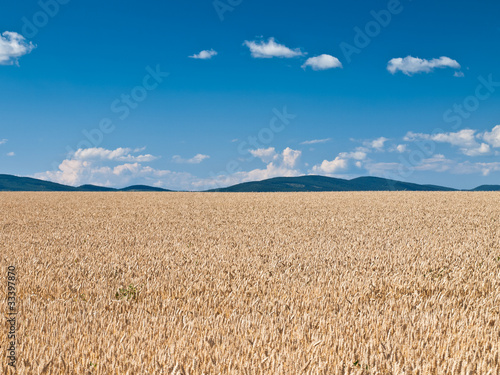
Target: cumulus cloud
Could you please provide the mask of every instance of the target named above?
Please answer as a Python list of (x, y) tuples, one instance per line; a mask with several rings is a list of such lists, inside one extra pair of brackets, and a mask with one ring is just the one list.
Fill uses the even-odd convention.
[(407, 145), (405, 144), (400, 144), (395, 147), (396, 152), (403, 153), (407, 151)]
[(262, 148), (258, 149), (250, 150), (249, 151), (251, 155), (260, 159), (265, 163), (269, 163), (277, 157), (277, 154), (274, 147), (271, 147), (267, 148)]
[(114, 150), (109, 150), (102, 148), (89, 148), (85, 149), (79, 149), (72, 155), (73, 159), (85, 161), (86, 160), (106, 160), (111, 161), (134, 162), (149, 162), (157, 159), (158, 158), (150, 154), (142, 155), (133, 155), (133, 153), (138, 152), (143, 149), (133, 150), (129, 148), (118, 148)]
[(336, 173), (342, 170), (346, 169), (348, 164), (346, 159), (344, 159), (339, 156), (337, 156), (334, 160), (330, 161), (326, 160), (323, 160), (321, 164), (313, 166), (312, 170), (312, 173), (316, 173), (323, 174), (321, 173), (330, 174)]
[(249, 49), (253, 58), (271, 58), (275, 57), (286, 58), (291, 58), (305, 55), (299, 48), (291, 49), (281, 44), (277, 43), (273, 37), (270, 37), (267, 42), (263, 41), (245, 41), (244, 43)]
[(171, 189), (184, 189), (189, 190), (197, 179), (189, 173), (157, 169), (141, 164), (154, 159), (143, 155), (132, 155), (135, 151), (139, 153), (140, 149), (119, 148), (115, 150), (93, 148), (78, 150), (60, 163), (56, 170), (37, 173), (33, 177), (56, 182), (73, 186), (79, 186), (85, 184), (119, 187), (138, 183)]
[(282, 154), (283, 160), (283, 164), (284, 166), (289, 168), (293, 168), (296, 166), (297, 162), (301, 155), (301, 151), (291, 149), (291, 148), (287, 147), (287, 148), (283, 150)]
[(331, 141), (331, 138), (328, 138), (324, 139), (316, 139), (312, 140), (304, 141), (299, 144), (303, 145), (308, 145), (324, 143)]
[(452, 173), (459, 174), (475, 174), (480, 173), (484, 176), (488, 176), (492, 172), (496, 172), (500, 171), (500, 162), (475, 162), (465, 161), (467, 162), (458, 163), (452, 171)]
[(479, 143), (477, 139), (485, 136), (489, 139), (489, 134), (494, 133), (485, 133), (482, 135), (476, 135), (477, 130), (469, 129), (464, 129), (457, 132), (453, 132), (430, 134), (408, 132), (404, 138), (405, 141), (428, 140), (443, 143), (447, 143), (453, 146), (459, 147), (460, 151), (465, 155), (470, 156), (478, 156), (487, 154), (491, 152), (490, 146), (485, 143)]
[(210, 59), (218, 54), (215, 50), (211, 49), (209, 50), (203, 50), (197, 54), (192, 54), (194, 55), (189, 56), (189, 58), (206, 60), (209, 59)]
[(10, 157), (16, 156), (15, 155), (15, 153), (13, 152), (8, 152), (6, 155)]
[(459, 146), (465, 148), (472, 147), (476, 146), (477, 143), (475, 139), (475, 135), (476, 131), (471, 129), (464, 129), (457, 132), (442, 133), (438, 133), (431, 136), (431, 139), (438, 142), (448, 143), (455, 146)]
[(318, 56), (309, 58), (302, 66), (303, 69), (306, 69), (308, 66), (317, 71), (320, 70), (325, 70), (335, 68), (342, 68), (342, 64), (339, 59), (333, 56), (327, 54), (323, 54)]
[(469, 149), (466, 149), (463, 151), (465, 155), (472, 156), (478, 156), (487, 154), (491, 153), (491, 149), (489, 145), (485, 143), (482, 143), (477, 147)]
[(32, 43), (27, 41), (23, 36), (15, 32), (5, 31), (0, 36), (0, 65), (9, 65), (18, 64), (18, 59), (24, 55), (28, 54), (36, 47)]
[(488, 143), (493, 147), (496, 148), (500, 147), (500, 125), (498, 125), (493, 128), (491, 132), (485, 132), (481, 135), (482, 139)]
[(301, 155), (301, 151), (292, 149), (288, 147), (283, 150), (281, 154), (277, 153), (274, 147), (264, 148), (249, 150), (250, 154), (255, 157), (259, 158), (262, 162), (267, 163), (278, 163), (278, 164), (288, 168), (294, 168), (297, 162)]
[(457, 61), (445, 56), (436, 59), (429, 60), (417, 58), (410, 56), (403, 58), (393, 58), (388, 62), (387, 69), (390, 73), (394, 74), (399, 71), (409, 76), (410, 76), (416, 73), (428, 73), (432, 71), (437, 68), (447, 68), (460, 69), (461, 67)]
[(189, 159), (185, 159), (178, 155), (174, 155), (172, 158), (173, 161), (177, 163), (184, 164), (198, 164), (202, 162), (202, 161), (211, 157), (209, 155), (199, 154), (198, 154), (193, 157)]
[(424, 171), (429, 171), (442, 172), (450, 170), (455, 163), (453, 160), (447, 159), (444, 155), (440, 154), (436, 154), (429, 158), (423, 159), (421, 163), (415, 166), (415, 170)]
[(368, 143), (368, 147), (369, 146), (379, 151), (382, 151), (384, 147), (385, 142), (389, 141), (388, 140), (388, 139), (384, 137), (380, 137)]
[(344, 152), (339, 154), (339, 158), (340, 157), (343, 159), (353, 159), (361, 161), (361, 160), (365, 160), (367, 156), (367, 154), (366, 152), (359, 149), (355, 150), (357, 151), (349, 152)]
[(348, 152), (343, 152), (339, 153), (337, 157), (331, 161), (325, 160), (320, 164), (313, 166), (310, 171), (312, 173), (327, 174), (331, 175), (343, 170), (347, 169), (349, 165), (349, 160), (356, 160), (355, 165), (359, 168), (363, 167), (361, 162), (367, 158), (367, 152), (369, 151), (362, 147), (357, 147), (354, 151)]
[(0, 139), (0, 145), (2, 145), (6, 143), (7, 143), (8, 140), (6, 139)]
[(213, 178), (205, 179), (201, 179), (193, 184), (202, 188), (209, 188), (222, 187), (250, 181), (258, 181), (275, 177), (289, 177), (303, 175), (298, 167), (298, 161), (301, 155), (301, 151), (292, 149), (287, 147), (280, 154), (273, 147), (251, 150), (249, 150), (251, 154), (259, 159), (266, 164), (265, 168), (259, 168), (248, 171), (241, 171), (231, 174), (221, 174)]

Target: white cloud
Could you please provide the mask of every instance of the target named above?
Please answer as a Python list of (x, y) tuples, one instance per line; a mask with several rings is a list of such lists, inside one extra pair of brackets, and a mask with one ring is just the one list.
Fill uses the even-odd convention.
[[(365, 141), (363, 142), (364, 148), (359, 148), (357, 149), (361, 149), (366, 152), (369, 152), (374, 151), (369, 149), (374, 149), (378, 151), (384, 151), (384, 147), (385, 143), (390, 139), (384, 137), (380, 137), (373, 140)], [(351, 140), (355, 141), (352, 139), (351, 139)]]
[(135, 162), (149, 162), (157, 159), (158, 158), (150, 154), (142, 155), (131, 155), (134, 153), (142, 151), (144, 149), (137, 149), (133, 150), (129, 148), (118, 148), (114, 150), (109, 150), (102, 148), (88, 148), (86, 149), (80, 149), (75, 152), (72, 156), (73, 159), (80, 160), (105, 160), (112, 161)]
[(452, 145), (467, 148), (476, 146), (477, 143), (475, 139), (475, 135), (476, 131), (471, 129), (464, 129), (457, 132), (442, 133), (438, 133), (431, 136), (431, 139), (438, 142), (448, 143)]
[(49, 171), (35, 174), (34, 177), (73, 186), (77, 186), (85, 184), (92, 184), (102, 186), (125, 186), (138, 183), (144, 183), (166, 188), (171, 189), (188, 189), (196, 178), (188, 173), (154, 169), (148, 166), (144, 166), (139, 163), (129, 163), (118, 165), (113, 167), (100, 165), (100, 163), (70, 159), (66, 159), (61, 163), (56, 171)]
[(384, 147), (385, 142), (389, 141), (388, 140), (388, 139), (384, 137), (380, 137), (374, 140), (369, 143), (369, 146), (380, 151), (382, 151)]
[(419, 165), (415, 166), (415, 170), (424, 171), (430, 171), (441, 172), (448, 171), (452, 167), (455, 162), (451, 160), (446, 158), (443, 154), (436, 154), (429, 158), (423, 159)]
[(6, 155), (10, 157), (16, 156), (15, 155), (15, 153), (13, 152), (8, 152)]
[(215, 50), (211, 49), (212, 50), (202, 50), (200, 53), (189, 56), (189, 58), (207, 60), (205, 59), (210, 59), (218, 54)]
[(205, 189), (227, 186), (250, 181), (258, 181), (275, 177), (289, 177), (302, 175), (301, 171), (297, 168), (298, 161), (301, 155), (301, 151), (292, 149), (288, 147), (278, 154), (274, 148), (250, 150), (251, 155), (259, 158), (266, 164), (266, 168), (237, 172), (229, 175), (222, 174), (214, 178), (198, 180), (192, 185)]
[(325, 160), (320, 164), (315, 166), (309, 171), (312, 173), (322, 173), (330, 175), (334, 174), (342, 170), (347, 169), (349, 164), (349, 160), (356, 160), (355, 164), (358, 168), (362, 168), (362, 161), (366, 160), (368, 150), (362, 147), (357, 147), (354, 151), (348, 152), (343, 152), (339, 153), (337, 157), (331, 161)]
[[(122, 162), (123, 158), (127, 153), (119, 150), (125, 149), (97, 151), (93, 149), (87, 152), (83, 150), (74, 153), (60, 163), (57, 170), (37, 173), (33, 177), (74, 186), (89, 184), (118, 187), (136, 184), (144, 184), (178, 190), (198, 190), (230, 185), (242, 182), (253, 181), (282, 176), (297, 176), (303, 173), (296, 167), (302, 152), (287, 147), (281, 153), (277, 153), (274, 149), (261, 151), (253, 150), (255, 154), (260, 154), (263, 158), (267, 153), (273, 160), (266, 164), (265, 168), (239, 172), (229, 175), (221, 175), (215, 178), (201, 179), (189, 173), (166, 170), (156, 169), (138, 162)], [(199, 154), (191, 159), (183, 160), (197, 162), (209, 156)], [(143, 149), (135, 149), (134, 152), (140, 151)]]
[(276, 153), (274, 146), (269, 148), (264, 148), (252, 150), (249, 150), (252, 156), (259, 158), (262, 162), (267, 163), (273, 163), (288, 168), (293, 168), (296, 166), (297, 162), (301, 155), (301, 151), (292, 149), (288, 147), (284, 149), (281, 154)]
[(454, 77), (461, 78), (465, 76), (465, 74), (461, 71), (457, 71), (454, 73)]
[(23, 36), (15, 32), (5, 31), (0, 36), (0, 65), (9, 65), (18, 64), (18, 59), (22, 56), (30, 53), (35, 47), (32, 43), (27, 41)]
[(408, 132), (404, 138), (405, 141), (428, 140), (443, 143), (447, 143), (453, 146), (459, 147), (461, 152), (465, 155), (470, 156), (478, 156), (487, 154), (491, 152), (490, 146), (485, 143), (478, 143), (477, 139), (486, 136), (490, 140), (490, 134), (493, 134), (493, 130), (491, 133), (485, 133), (482, 135), (476, 135), (477, 130), (469, 129), (464, 129), (456, 132), (429, 134)]
[[(129, 152), (138, 152), (143, 149), (136, 149), (132, 151), (126, 148), (121, 148), (114, 150), (96, 149), (82, 149), (74, 153), (60, 163), (57, 170), (37, 173), (33, 177), (74, 186), (89, 184), (118, 187), (141, 183), (169, 189), (191, 189), (196, 178), (189, 173), (155, 169), (149, 166), (142, 165), (138, 160), (151, 161), (150, 157), (132, 156)], [(122, 162), (128, 160), (131, 162)]]
[(482, 134), (482, 139), (487, 142), (492, 146), (496, 148), (500, 147), (500, 125), (498, 125), (493, 128), (491, 132), (486, 132)]
[(485, 143), (481, 143), (478, 147), (467, 149), (462, 149), (464, 154), (468, 156), (478, 156), (488, 154), (491, 152), (490, 146), (489, 145)]
[(303, 70), (304, 69), (309, 66), (314, 70), (325, 70), (335, 68), (342, 68), (342, 64), (339, 59), (333, 56), (327, 54), (323, 54), (318, 56), (309, 58), (302, 66)]
[(291, 149), (291, 148), (287, 147), (283, 152), (282, 154), (283, 160), (283, 165), (286, 167), (290, 168), (294, 168), (296, 165), (298, 160), (301, 155), (301, 151)]
[(407, 145), (405, 144), (400, 144), (396, 146), (395, 150), (400, 153), (403, 153), (407, 151)]
[(455, 69), (459, 69), (461, 68), (460, 64), (456, 61), (448, 57), (443, 56), (437, 59), (428, 60), (424, 59), (417, 58), (410, 56), (403, 58), (394, 58), (390, 60), (387, 66), (388, 71), (394, 74), (398, 71), (400, 71), (409, 76), (414, 74), (423, 72), (427, 73), (431, 72), (436, 68), (445, 68), (447, 67)]
[(492, 172), (496, 172), (500, 171), (500, 162), (482, 162), (472, 163), (468, 161), (456, 165), (452, 173), (461, 174), (473, 174), (480, 173), (484, 176), (488, 176)]
[(333, 160), (331, 161), (325, 160), (319, 165), (314, 165), (311, 171), (314, 173), (319, 173), (332, 174), (347, 168), (348, 163), (346, 159), (342, 159), (339, 155)]
[(198, 154), (193, 157), (189, 159), (184, 159), (180, 156), (175, 154), (172, 158), (173, 161), (177, 163), (192, 164), (198, 164), (202, 162), (202, 161), (211, 157), (209, 155), (199, 154)]
[(265, 169), (255, 169), (251, 171), (247, 172), (238, 172), (233, 176), (239, 178), (241, 182), (252, 181), (257, 181), (270, 178), (277, 177), (288, 177), (297, 176), (301, 174), (298, 170), (291, 169), (286, 166), (272, 162), (267, 164)]
[(8, 142), (8, 140), (6, 139), (0, 139), (0, 145), (2, 145)]
[(365, 160), (367, 156), (367, 153), (358, 149), (356, 151), (350, 152), (344, 152), (339, 154), (339, 157), (343, 159), (353, 159), (361, 161), (361, 160)]
[(270, 147), (268, 148), (262, 148), (253, 150), (249, 150), (249, 151), (251, 155), (260, 159), (265, 163), (268, 163), (272, 161), (277, 155), (277, 154), (274, 147)]
[(328, 138), (324, 139), (319, 139), (304, 141), (299, 144), (303, 145), (307, 145), (316, 144), (325, 143), (331, 141), (331, 138)]
[(275, 57), (286, 58), (291, 58), (305, 55), (299, 48), (291, 49), (281, 44), (277, 43), (273, 37), (270, 37), (267, 42), (263, 41), (245, 41), (244, 43), (250, 50), (252, 57), (257, 58), (271, 58)]

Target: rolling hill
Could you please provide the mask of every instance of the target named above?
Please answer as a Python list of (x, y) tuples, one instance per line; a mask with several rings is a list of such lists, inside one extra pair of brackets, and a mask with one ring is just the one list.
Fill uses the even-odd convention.
[(473, 188), (472, 191), (500, 191), (500, 185), (482, 185), (478, 187), (477, 186), (474, 190)]
[(262, 181), (248, 182), (224, 188), (209, 190), (215, 192), (284, 192), (333, 191), (453, 191), (457, 189), (432, 185), (422, 185), (398, 181), (375, 177), (361, 177), (350, 180), (334, 178), (322, 176), (302, 176), (300, 177), (281, 177), (264, 180)]
[(19, 177), (11, 175), (0, 174), (0, 191), (57, 191), (61, 192), (65, 191), (70, 192), (117, 192), (121, 191), (128, 192), (166, 192), (170, 190), (142, 185), (137, 185), (126, 187), (122, 189), (118, 189), (87, 184), (77, 187), (70, 186), (46, 181), (27, 177)]
[[(223, 188), (207, 190), (207, 192), (316, 192), (339, 191), (458, 191), (458, 189), (434, 185), (423, 185), (375, 177), (360, 177), (349, 180), (322, 176), (309, 175), (297, 177), (278, 177), (260, 181), (247, 182)], [(171, 190), (143, 185), (134, 185), (120, 189), (91, 185), (84, 185), (75, 187), (32, 178), (0, 174), (0, 191), (32, 191), (105, 192), (167, 192)], [(469, 191), (500, 191), (500, 185), (483, 185)]]
[(77, 191), (77, 188), (72, 187), (65, 185), (55, 183), (37, 179), (25, 177), (19, 177), (10, 175), (0, 174), (0, 191)]

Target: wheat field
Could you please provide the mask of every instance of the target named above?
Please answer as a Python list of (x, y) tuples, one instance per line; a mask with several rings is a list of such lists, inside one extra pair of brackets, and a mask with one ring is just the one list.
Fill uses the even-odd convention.
[[(192, 193), (0, 193), (0, 290), (1, 312), (6, 311), (7, 267), (14, 265), (17, 271), (17, 374), (500, 374), (500, 193), (464, 193), (371, 192), (367, 193), (258, 193), (254, 194)], [(2, 374), (14, 373), (7, 364), (7, 325), (4, 320), (0, 334)]]

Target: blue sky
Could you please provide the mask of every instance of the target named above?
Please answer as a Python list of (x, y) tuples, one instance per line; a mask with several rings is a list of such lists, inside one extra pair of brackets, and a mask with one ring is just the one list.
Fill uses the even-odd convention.
[(351, 2), (231, 0), (203, 1), (175, 0), (165, 2), (149, 1), (42, 0), (0, 4), (0, 173), (37, 177), (73, 185), (89, 183), (119, 187), (139, 183), (178, 189), (195, 190), (278, 176), (317, 174), (348, 178), (372, 175), (420, 183), (431, 183), (463, 188), (500, 183), (500, 27), (498, 2), (404, 0)]

